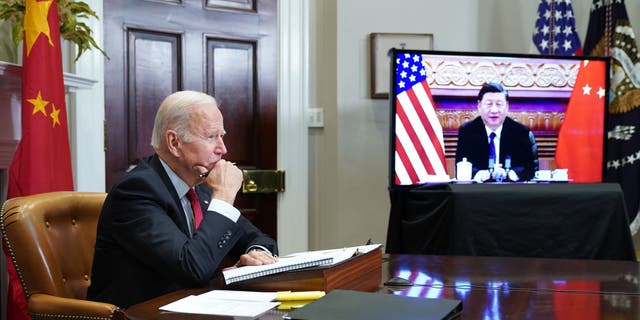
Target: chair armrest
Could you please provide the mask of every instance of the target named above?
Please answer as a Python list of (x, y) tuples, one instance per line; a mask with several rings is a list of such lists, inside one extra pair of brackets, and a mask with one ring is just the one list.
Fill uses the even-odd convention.
[(92, 301), (59, 297), (47, 294), (39, 293), (31, 295), (28, 300), (28, 310), (34, 319), (44, 319), (48, 318), (55, 319), (60, 319), (62, 315), (75, 319), (118, 319), (123, 315), (118, 307), (112, 304)]

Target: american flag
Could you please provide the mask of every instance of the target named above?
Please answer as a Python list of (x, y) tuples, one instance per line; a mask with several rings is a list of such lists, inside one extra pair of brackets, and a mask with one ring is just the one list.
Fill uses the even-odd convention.
[(427, 73), (420, 54), (398, 53), (396, 57), (396, 107), (395, 122), (396, 126), (395, 133), (395, 184), (415, 184), (423, 182), (442, 181), (448, 179), (446, 171), (442, 128), (435, 111), (435, 106), (427, 81)]
[(535, 24), (535, 30), (533, 36), (533, 42), (535, 46), (540, 54), (569, 56), (572, 55), (582, 55), (582, 51), (580, 41), (575, 26), (575, 20), (570, 0), (541, 0), (538, 9), (538, 17)]

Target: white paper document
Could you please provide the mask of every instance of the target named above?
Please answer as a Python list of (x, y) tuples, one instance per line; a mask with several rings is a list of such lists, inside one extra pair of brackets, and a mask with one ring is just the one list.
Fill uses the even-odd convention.
[(251, 291), (229, 290), (212, 290), (198, 296), (201, 297), (205, 297), (209, 299), (239, 300), (242, 301), (256, 301), (267, 302), (276, 300), (278, 295), (277, 292), (267, 292)]
[[(240, 290), (235, 293), (215, 292), (225, 290), (215, 290), (199, 295), (192, 295), (176, 301), (161, 307), (160, 310), (167, 311), (185, 313), (232, 316), (245, 317), (256, 317), (279, 305), (279, 302), (271, 302), (277, 294), (275, 293), (268, 293), (269, 295), (259, 292), (242, 293)], [(241, 296), (243, 300), (234, 300)]]

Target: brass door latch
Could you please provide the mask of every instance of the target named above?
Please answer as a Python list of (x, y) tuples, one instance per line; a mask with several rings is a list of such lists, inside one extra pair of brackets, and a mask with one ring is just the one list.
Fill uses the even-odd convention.
[(243, 176), (242, 193), (276, 193), (285, 191), (285, 170), (243, 170)]

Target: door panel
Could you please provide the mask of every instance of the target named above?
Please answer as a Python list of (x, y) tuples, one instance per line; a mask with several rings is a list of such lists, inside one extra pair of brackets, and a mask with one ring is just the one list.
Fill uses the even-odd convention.
[[(193, 90), (204, 91), (216, 97), (223, 113), (227, 134), (225, 142), (229, 151), (225, 158), (236, 163), (243, 169), (276, 169), (276, 75), (277, 57), (276, 0), (249, 1), (245, 0), (223, 1), (184, 0), (178, 1), (110, 0), (104, 2), (105, 48), (111, 58), (105, 65), (105, 70), (107, 191), (139, 158), (154, 153), (149, 144), (156, 110), (163, 99), (172, 92), (180, 90)], [(276, 194), (240, 194), (234, 205), (261, 229), (276, 238), (276, 209)]]
[(250, 11), (255, 11), (255, 5), (256, 5), (255, 1), (245, 0), (210, 0), (206, 1), (207, 8), (230, 9), (236, 9)]
[(256, 166), (253, 143), (258, 141), (254, 141), (256, 127), (250, 126), (259, 107), (254, 104), (257, 100), (254, 96), (254, 75), (255, 65), (254, 44), (249, 42), (238, 42), (227, 39), (216, 39), (208, 41), (207, 48), (207, 56), (209, 57), (207, 73), (207, 84), (208, 92), (212, 92), (216, 98), (221, 110), (225, 116), (224, 122), (227, 133), (225, 139), (231, 147), (228, 151), (226, 158), (232, 159), (241, 166)]
[(163, 98), (175, 91), (181, 86), (179, 82), (180, 58), (180, 48), (181, 38), (179, 34), (163, 34), (150, 31), (126, 28), (128, 42), (127, 50), (129, 66), (129, 82), (126, 93), (129, 99), (127, 108), (129, 112), (128, 130), (130, 139), (124, 142), (128, 144), (128, 161), (132, 164), (140, 158), (153, 153), (153, 148), (149, 145), (156, 111)]

